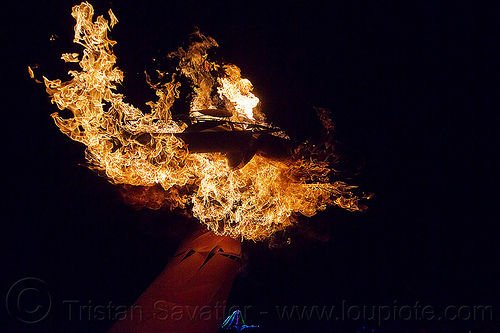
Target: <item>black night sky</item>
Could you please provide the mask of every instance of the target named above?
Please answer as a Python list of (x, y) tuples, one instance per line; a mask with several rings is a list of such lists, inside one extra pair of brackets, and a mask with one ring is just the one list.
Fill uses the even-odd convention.
[[(271, 248), (265, 243), (244, 243), (246, 267), (235, 280), (228, 304), (247, 308), (246, 322), (260, 325), (261, 332), (495, 332), (494, 323), (488, 319), (423, 320), (394, 318), (379, 323), (369, 319), (281, 318), (278, 312), (286, 306), (340, 308), (344, 304), (351, 306), (432, 306), (438, 314), (449, 306), (473, 308), (492, 305), (494, 320), (500, 311), (497, 200), (494, 179), (498, 176), (497, 145), (499, 95), (499, 4), (480, 9), (476, 1), (426, 1), (358, 2), (270, 1), (264, 4), (247, 1), (92, 1), (98, 16), (111, 8), (120, 21), (109, 34), (117, 43), (114, 50), (125, 76), (122, 90), (130, 102), (140, 108), (155, 95), (146, 85), (143, 70), (153, 71), (160, 58), (186, 44), (195, 27), (219, 42), (218, 57), (241, 67), (243, 76), (250, 79), (270, 121), (301, 141), (316, 135), (320, 128), (313, 107), (330, 108), (343, 154), (351, 167), (360, 167), (359, 174), (350, 181), (375, 194), (366, 213), (350, 213), (329, 209), (306, 222), (308, 227), (316, 226), (330, 241), (315, 241), (302, 230), (291, 231), (291, 243)], [(30, 79), (27, 68), (39, 64), (36, 75), (66, 79), (69, 66), (60, 59), (61, 53), (80, 51), (72, 42), (74, 21), (70, 14), (75, 1), (16, 1), (2, 6), (2, 42), (2, 216), (0, 312), (2, 332), (105, 332), (115, 319), (90, 312), (97, 306), (130, 306), (162, 270), (191, 223), (165, 211), (137, 211), (123, 203), (116, 189), (84, 166), (84, 147), (60, 133), (49, 115), (58, 109), (50, 103), (43, 86)], [(44, 282), (53, 302), (45, 320), (31, 324), (20, 321), (4, 301), (15, 282), (30, 276)], [(84, 308), (83, 314), (68, 304)]]

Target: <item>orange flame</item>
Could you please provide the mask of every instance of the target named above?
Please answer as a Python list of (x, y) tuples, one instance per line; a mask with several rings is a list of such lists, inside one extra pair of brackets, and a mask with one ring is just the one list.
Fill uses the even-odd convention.
[[(125, 102), (122, 94), (117, 93), (116, 84), (123, 81), (123, 72), (117, 67), (112, 48), (116, 42), (109, 39), (107, 33), (118, 21), (113, 13), (109, 10), (110, 22), (100, 16), (93, 22), (94, 8), (86, 1), (72, 8), (72, 15), (76, 20), (74, 41), (83, 47), (82, 54), (63, 54), (62, 59), (67, 62), (78, 62), (82, 70), (68, 71), (72, 79), (66, 82), (44, 78), (47, 92), (58, 108), (71, 110), (73, 117), (64, 120), (57, 112), (51, 115), (59, 129), (70, 138), (86, 145), (86, 157), (91, 168), (104, 174), (111, 183), (156, 188), (161, 187), (165, 194), (153, 197), (155, 209), (163, 204), (188, 210), (215, 233), (243, 239), (262, 240), (294, 223), (298, 215), (310, 216), (332, 204), (350, 210), (359, 210), (358, 198), (350, 191), (352, 187), (342, 182), (328, 182), (330, 170), (325, 162), (318, 162), (311, 158), (294, 158), (276, 160), (257, 153), (243, 168), (231, 169), (224, 153), (190, 153), (187, 145), (173, 134), (183, 132), (188, 124), (172, 119), (171, 108), (179, 93), (180, 84), (173, 75), (170, 83), (154, 85), (158, 99), (148, 103), (152, 111), (145, 112)], [(221, 66), (207, 61), (205, 52), (218, 44), (213, 39), (199, 34), (200, 41), (194, 43), (186, 50), (181, 49), (173, 55), (180, 59), (180, 73), (191, 80), (194, 92), (191, 104), (191, 112), (196, 118), (196, 110), (224, 108), (231, 112), (231, 119), (243, 129), (249, 124), (266, 125), (263, 115), (256, 110), (259, 100), (252, 92), (252, 82), (241, 77), (240, 69), (234, 65)], [(223, 76), (214, 76), (214, 70), (224, 72)]]

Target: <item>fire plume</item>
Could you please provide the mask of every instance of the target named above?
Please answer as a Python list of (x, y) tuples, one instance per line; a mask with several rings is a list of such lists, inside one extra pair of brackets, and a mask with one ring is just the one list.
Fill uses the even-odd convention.
[[(262, 240), (295, 223), (298, 215), (311, 216), (330, 205), (335, 205), (352, 211), (359, 210), (358, 199), (351, 191), (353, 187), (343, 182), (330, 180), (332, 171), (326, 158), (318, 158), (319, 154), (305, 153), (307, 146), (299, 146), (292, 155), (286, 158), (273, 158), (259, 151), (243, 166), (237, 168), (231, 167), (224, 152), (191, 152), (189, 146), (177, 134), (184, 132), (189, 124), (172, 116), (171, 107), (179, 96), (180, 83), (174, 74), (166, 84), (150, 84), (156, 92), (157, 100), (147, 103), (151, 109), (145, 112), (125, 101), (125, 96), (117, 92), (117, 85), (123, 81), (125, 75), (116, 65), (117, 59), (113, 52), (114, 41), (108, 38), (108, 32), (118, 21), (112, 11), (108, 12), (110, 21), (101, 16), (93, 21), (94, 11), (90, 3), (84, 2), (72, 8), (72, 16), (76, 19), (74, 42), (82, 46), (82, 54), (68, 53), (61, 55), (64, 62), (79, 62), (80, 69), (67, 72), (72, 78), (68, 81), (44, 79), (47, 92), (59, 109), (71, 111), (72, 117), (64, 118), (57, 112), (52, 114), (55, 123), (64, 134), (86, 146), (86, 157), (90, 168), (104, 175), (112, 183), (132, 187), (161, 188), (162, 196), (155, 196), (155, 208), (165, 205), (186, 210), (217, 234), (243, 239)], [(233, 131), (254, 131), (255, 126), (269, 127), (263, 114), (257, 111), (259, 100), (252, 92), (252, 83), (241, 76), (240, 69), (234, 65), (221, 65), (207, 60), (207, 49), (218, 46), (214, 39), (198, 34), (198, 40), (185, 50), (180, 49), (171, 56), (179, 59), (180, 73), (192, 83), (191, 117), (194, 122), (203, 118), (220, 119), (206, 113), (200, 114), (199, 110), (215, 111), (222, 108), (230, 112), (228, 119)]]

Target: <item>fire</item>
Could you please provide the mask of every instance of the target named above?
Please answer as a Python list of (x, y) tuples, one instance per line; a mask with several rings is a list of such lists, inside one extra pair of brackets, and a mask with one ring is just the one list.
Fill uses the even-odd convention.
[[(161, 187), (163, 194), (155, 197), (157, 207), (164, 205), (181, 208), (189, 212), (217, 234), (252, 240), (262, 240), (293, 224), (299, 215), (310, 216), (332, 204), (350, 210), (360, 210), (357, 197), (351, 191), (352, 187), (340, 181), (330, 182), (327, 175), (332, 172), (325, 160), (318, 160), (304, 154), (305, 146), (299, 147), (293, 156), (283, 159), (274, 158), (258, 153), (241, 168), (230, 168), (226, 154), (219, 152), (191, 153), (188, 145), (176, 135), (185, 131), (189, 124), (172, 116), (171, 107), (179, 95), (180, 84), (175, 74), (167, 84), (151, 84), (156, 91), (157, 101), (147, 103), (152, 108), (146, 113), (124, 101), (126, 97), (117, 92), (117, 85), (123, 81), (124, 74), (116, 65), (117, 59), (113, 52), (113, 46), (116, 42), (109, 39), (107, 33), (118, 21), (113, 12), (109, 10), (110, 22), (101, 15), (93, 22), (94, 9), (89, 3), (85, 2), (72, 8), (72, 15), (76, 20), (74, 42), (83, 46), (82, 53), (62, 54), (64, 62), (78, 62), (81, 69), (68, 71), (72, 79), (68, 81), (44, 79), (47, 92), (60, 110), (69, 109), (73, 116), (65, 119), (57, 112), (51, 115), (62, 133), (86, 146), (86, 157), (90, 168), (106, 176), (112, 184), (149, 188)], [(220, 65), (207, 60), (207, 50), (218, 45), (212, 38), (198, 34), (199, 39), (186, 50), (180, 49), (171, 55), (179, 59), (180, 74), (191, 80), (193, 90), (190, 115), (195, 122), (203, 118), (218, 118), (198, 110), (217, 110), (222, 108), (230, 112), (229, 119), (237, 131), (247, 130), (254, 126), (268, 126), (262, 113), (256, 111), (259, 100), (252, 92), (252, 83), (241, 76), (240, 69), (234, 65)]]

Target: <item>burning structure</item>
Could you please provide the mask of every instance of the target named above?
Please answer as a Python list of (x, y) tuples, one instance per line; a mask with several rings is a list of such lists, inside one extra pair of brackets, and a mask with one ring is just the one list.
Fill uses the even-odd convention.
[[(169, 56), (179, 61), (176, 73), (159, 73), (169, 82), (153, 84), (148, 75), (147, 80), (156, 93), (157, 100), (147, 103), (151, 110), (143, 111), (125, 101), (125, 96), (117, 91), (117, 86), (124, 78), (123, 72), (117, 67), (113, 47), (116, 42), (108, 38), (107, 33), (118, 21), (112, 11), (108, 12), (110, 21), (101, 16), (93, 21), (93, 6), (85, 2), (73, 7), (72, 15), (76, 20), (74, 42), (82, 46), (82, 53), (67, 53), (62, 55), (63, 61), (79, 63), (80, 69), (67, 72), (73, 78), (66, 82), (44, 78), (47, 93), (60, 110), (69, 110), (73, 115), (67, 119), (56, 112), (51, 115), (62, 133), (86, 146), (86, 158), (90, 168), (103, 175), (113, 184), (123, 186), (126, 197), (142, 206), (157, 208), (164, 206), (185, 211), (200, 221), (210, 231), (185, 243), (167, 268), (137, 302), (146, 313), (132, 323), (126, 320), (118, 323), (113, 331), (162, 331), (209, 332), (208, 327), (200, 328), (200, 318), (192, 318), (181, 330), (179, 322), (169, 324), (159, 320), (161, 311), (153, 305), (160, 299), (167, 301), (169, 308), (174, 304), (196, 306), (224, 300), (230, 288), (240, 254), (239, 242), (243, 240), (261, 241), (296, 223), (299, 216), (310, 216), (332, 204), (354, 212), (362, 209), (352, 191), (353, 187), (335, 178), (332, 162), (336, 157), (333, 145), (327, 141), (320, 145), (294, 144), (283, 132), (267, 123), (264, 114), (258, 110), (259, 99), (253, 94), (251, 82), (241, 76), (240, 69), (236, 65), (211, 62), (207, 55), (208, 50), (218, 46), (215, 40), (200, 33), (187, 49), (180, 49)], [(180, 76), (191, 83), (190, 112), (180, 115), (172, 114), (172, 106), (179, 97)], [(327, 137), (332, 129), (330, 120), (321, 113)], [(178, 281), (191, 281), (188, 286)]]

